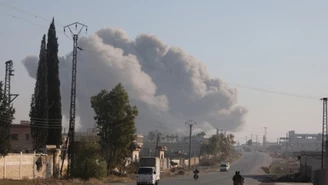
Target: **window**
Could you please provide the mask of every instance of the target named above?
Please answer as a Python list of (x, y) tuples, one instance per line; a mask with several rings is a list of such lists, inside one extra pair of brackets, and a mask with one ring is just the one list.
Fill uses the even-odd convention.
[(151, 168), (139, 168), (138, 170), (138, 174), (153, 174), (153, 169)]
[(29, 136), (31, 136), (29, 134), (25, 134), (26, 138), (26, 140), (29, 140)]
[(11, 134), (11, 140), (18, 140), (18, 134)]

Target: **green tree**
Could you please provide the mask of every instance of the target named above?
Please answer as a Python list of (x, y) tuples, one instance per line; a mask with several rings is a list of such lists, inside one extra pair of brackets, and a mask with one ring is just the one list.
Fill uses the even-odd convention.
[(205, 138), (203, 137), (207, 134), (203, 131), (201, 132), (196, 134), (197, 137)]
[(15, 109), (10, 105), (8, 106), (7, 102), (8, 98), (4, 94), (3, 88), (3, 84), (4, 83), (0, 82), (0, 118), (1, 116), (0, 123), (0, 156), (4, 156), (8, 154), (9, 153), (11, 149), (10, 138), (10, 129), (12, 122), (12, 121), (14, 118), (13, 116), (15, 112)]
[(150, 131), (147, 136), (147, 139), (150, 141), (155, 141), (156, 139), (157, 134), (156, 133), (155, 131)]
[(163, 139), (162, 136), (163, 135), (160, 131), (156, 130), (152, 131), (150, 131), (147, 136), (147, 139), (152, 142), (158, 141), (157, 140), (157, 138), (158, 136)]
[(111, 92), (106, 91), (108, 90), (103, 90), (98, 94), (92, 97), (91, 98), (91, 105), (95, 112), (95, 119), (99, 130), (100, 142), (106, 159), (107, 165), (107, 175), (110, 175), (110, 170), (116, 167), (121, 166), (124, 162), (125, 158), (131, 156), (131, 145), (135, 138), (136, 130), (135, 123), (135, 119), (138, 114), (137, 106), (130, 106), (128, 94), (125, 90), (122, 84), (118, 84)]
[(224, 158), (230, 157), (233, 145), (237, 142), (234, 141), (234, 136), (235, 135), (231, 134), (226, 135), (222, 133), (218, 135), (213, 135), (213, 136), (209, 138), (208, 142), (201, 145), (201, 154), (204, 155), (218, 155), (219, 153), (220, 152)]
[(229, 134), (227, 135), (221, 134), (220, 147), (220, 152), (222, 153), (223, 157), (223, 159), (227, 159), (231, 156), (231, 152), (234, 144), (236, 144), (236, 142), (234, 140), (234, 136), (233, 134)]
[(47, 74), (48, 92), (48, 112), (49, 124), (47, 144), (50, 145), (56, 145), (58, 149), (62, 142), (62, 134), (61, 136), (62, 128), (62, 120), (61, 99), (60, 86), (59, 71), (58, 48), (58, 43), (57, 39), (54, 18), (51, 23), (48, 31), (47, 52), (47, 69), (48, 67)]
[(48, 104), (47, 91), (48, 87), (47, 82), (47, 70), (46, 47), (46, 37), (44, 34), (41, 44), (39, 59), (38, 67), (36, 77), (36, 81), (34, 90), (34, 94), (32, 95), (30, 111), (31, 133), (33, 140), (33, 146), (34, 150), (38, 150), (41, 148), (45, 147), (47, 137), (48, 133)]
[(103, 177), (106, 176), (106, 163), (102, 155), (101, 154), (101, 148), (99, 143), (96, 139), (90, 138), (85, 138), (81, 140), (78, 150), (76, 154), (75, 165), (72, 167), (74, 168), (73, 172), (73, 176), (87, 180), (90, 178), (98, 178), (98, 179)]
[(245, 143), (249, 146), (252, 146), (253, 144), (252, 140), (249, 140)]

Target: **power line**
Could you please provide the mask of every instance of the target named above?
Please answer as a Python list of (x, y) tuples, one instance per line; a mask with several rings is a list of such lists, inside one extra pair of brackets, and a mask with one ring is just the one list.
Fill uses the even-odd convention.
[[(36, 14), (30, 11), (28, 11), (24, 9), (18, 7), (12, 4), (4, 3), (5, 2), (0, 2), (0, 5), (6, 6), (8, 8), (15, 10), (19, 12), (24, 13), (28, 15), (33, 16), (35, 18), (36, 18), (40, 19), (44, 21), (51, 22), (51, 20), (44, 17)], [(58, 25), (59, 23), (62, 27), (63, 25), (58, 22)]]
[[(29, 117), (30, 119), (40, 121), (48, 121), (52, 122), (57, 123), (62, 121), (62, 119), (49, 119), (43, 118)], [(2, 115), (0, 113), (0, 118), (3, 117), (1, 118), (7, 119), (11, 117), (12, 116)]]
[(301, 95), (293, 93), (289, 93), (276, 91), (264, 89), (251, 87), (242, 85), (234, 84), (230, 83), (226, 83), (229, 85), (238, 87), (251, 90), (263, 92), (274, 94), (278, 94), (279, 95), (295, 97), (300, 98), (311, 99), (320, 100), (320, 98), (319, 97), (309, 96)]
[[(246, 89), (255, 91), (268, 93), (273, 94), (286, 96), (298, 98), (321, 100), (319, 99), (321, 98), (314, 96), (300, 95), (300, 94), (277, 91), (276, 91), (265, 89), (254, 87), (247, 86), (238, 84), (236, 84), (225, 82), (227, 84), (231, 86), (234, 86), (238, 88)], [(109, 58), (110, 58), (108, 55), (103, 52), (101, 52), (90, 50), (84, 48), (80, 48), (82, 52), (83, 51), (88, 52), (101, 54)], [(20, 20), (25, 21), (38, 26), (43, 26), (32, 22), (18, 17), (13, 15), (7, 15), (13, 18), (22, 19)], [(155, 69), (165, 71), (169, 73), (173, 73), (169, 70), (171, 69), (165, 70), (161, 69), (163, 68), (158, 68), (151, 66), (154, 70)], [(141, 67), (145, 67), (138, 64), (137, 64), (130, 62), (131, 64), (140, 65)], [(65, 33), (64, 35), (67, 37), (67, 36)], [(149, 67), (151, 67), (150, 66), (146, 66)], [(126, 62), (128, 62), (127, 60)]]

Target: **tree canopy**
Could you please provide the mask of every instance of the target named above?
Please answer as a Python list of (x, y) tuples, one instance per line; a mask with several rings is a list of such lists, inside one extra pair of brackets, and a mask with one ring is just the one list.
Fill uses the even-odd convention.
[(62, 139), (62, 118), (60, 86), (59, 72), (58, 47), (58, 42), (57, 40), (54, 19), (53, 19), (48, 30), (47, 43), (46, 41), (46, 37), (44, 34), (42, 39), (39, 58), (38, 68), (36, 76), (36, 81), (35, 85), (34, 92), (31, 99), (30, 117), (31, 125), (31, 134), (33, 141), (34, 149), (38, 150), (46, 145), (56, 145), (57, 149), (61, 145)]
[(202, 132), (197, 133), (196, 136), (199, 137), (204, 138), (206, 134), (203, 130)]
[(31, 135), (33, 139), (33, 146), (34, 150), (38, 150), (46, 145), (46, 142), (48, 134), (48, 112), (47, 83), (47, 69), (46, 46), (46, 37), (44, 34), (41, 44), (38, 66), (34, 91), (34, 94), (32, 95), (30, 113), (31, 131)]
[(252, 146), (253, 144), (253, 143), (251, 139), (246, 142), (246, 143), (248, 146)]
[(207, 143), (201, 145), (201, 154), (204, 155), (218, 155), (220, 152), (224, 158), (229, 157), (231, 153), (233, 145), (237, 142), (234, 141), (234, 135), (232, 134), (224, 134), (222, 133), (218, 135), (212, 135), (214, 136), (210, 137)]
[(162, 137), (162, 133), (160, 131), (156, 130), (152, 131), (150, 131), (147, 136), (148, 141), (153, 142), (155, 142), (157, 138), (157, 134), (158, 135), (161, 137)]
[(0, 118), (1, 116), (0, 123), (0, 156), (4, 156), (8, 154), (10, 152), (11, 148), (10, 139), (11, 139), (10, 134), (10, 130), (11, 124), (14, 118), (13, 116), (15, 112), (15, 109), (7, 102), (9, 98), (10, 97), (6, 97), (3, 90), (3, 84), (4, 83), (0, 82)]
[(58, 47), (58, 39), (56, 35), (56, 31), (54, 19), (53, 19), (48, 30), (47, 53), (47, 77), (48, 91), (47, 89), (48, 97), (48, 114), (49, 124), (47, 144), (50, 145), (55, 145), (59, 147), (62, 141), (62, 115), (60, 86), (59, 71)]
[(91, 105), (95, 112), (95, 117), (96, 123), (99, 130), (100, 142), (102, 149), (104, 153), (107, 165), (107, 175), (109, 175), (110, 169), (120, 166), (125, 162), (125, 158), (131, 155), (132, 146), (136, 134), (135, 119), (138, 114), (138, 110), (136, 106), (131, 106), (129, 100), (128, 94), (125, 90), (122, 84), (117, 84), (112, 91), (103, 90), (98, 94), (91, 97)]

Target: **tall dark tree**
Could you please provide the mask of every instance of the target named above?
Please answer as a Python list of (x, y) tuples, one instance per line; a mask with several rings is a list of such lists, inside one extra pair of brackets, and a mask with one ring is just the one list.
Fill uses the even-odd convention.
[(39, 59), (38, 67), (36, 77), (36, 81), (34, 90), (34, 94), (32, 95), (30, 113), (31, 131), (31, 135), (33, 139), (33, 144), (34, 150), (39, 150), (40, 148), (44, 148), (47, 140), (48, 130), (48, 96), (47, 91), (48, 87), (47, 82), (47, 60), (46, 39), (46, 35), (44, 35), (41, 44)]
[(0, 84), (0, 118), (1, 116), (0, 123), (0, 156), (4, 156), (7, 155), (10, 151), (11, 147), (10, 140), (10, 128), (12, 121), (14, 118), (13, 116), (15, 112), (15, 110), (12, 106), (8, 106), (6, 103), (6, 98), (3, 91), (3, 85), (1, 81)]
[(135, 138), (136, 130), (135, 123), (135, 119), (138, 114), (137, 106), (131, 106), (129, 102), (129, 98), (127, 93), (122, 85), (119, 84), (110, 92), (103, 90), (95, 96), (91, 97), (91, 105), (95, 112), (95, 119), (99, 130), (100, 142), (102, 149), (104, 153), (107, 165), (107, 175), (109, 175), (109, 171), (114, 168), (120, 166), (124, 163), (126, 157), (129, 157), (131, 154), (131, 146)]
[(54, 19), (53, 19), (48, 31), (47, 52), (47, 64), (48, 70), (47, 74), (48, 92), (48, 106), (49, 110), (48, 112), (49, 124), (47, 144), (50, 145), (56, 145), (58, 149), (62, 142), (62, 138), (61, 134), (62, 130), (62, 118), (60, 85), (59, 72), (58, 48), (58, 43), (56, 35), (55, 24)]

